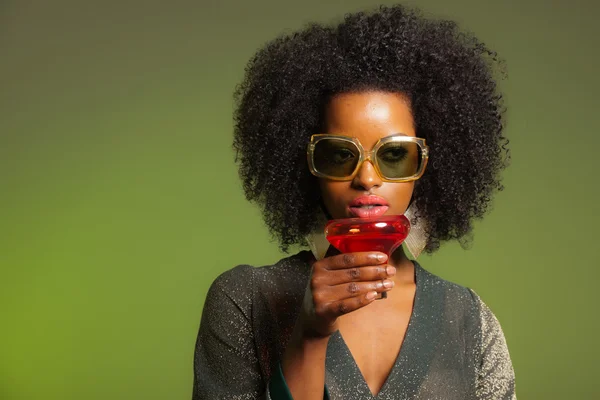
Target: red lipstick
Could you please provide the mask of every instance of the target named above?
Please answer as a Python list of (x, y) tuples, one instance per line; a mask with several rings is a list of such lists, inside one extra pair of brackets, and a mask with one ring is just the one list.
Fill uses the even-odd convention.
[(384, 214), (388, 210), (389, 206), (388, 202), (383, 198), (373, 195), (361, 196), (354, 199), (349, 203), (348, 208), (349, 213), (358, 218), (368, 218), (380, 216)]

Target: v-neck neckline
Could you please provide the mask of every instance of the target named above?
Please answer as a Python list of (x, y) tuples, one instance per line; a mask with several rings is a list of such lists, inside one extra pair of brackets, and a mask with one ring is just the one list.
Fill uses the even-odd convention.
[[(377, 395), (373, 395), (347, 344), (339, 331), (335, 332), (330, 341), (332, 356), (338, 351), (345, 360), (326, 357), (332, 364), (331, 372), (335, 374), (336, 364), (341, 364), (343, 373), (344, 368), (349, 375), (359, 377), (360, 382), (353, 382), (355, 387), (359, 392), (367, 394), (374, 400), (389, 398), (386, 394), (392, 390), (396, 395), (399, 386), (402, 393), (407, 396), (415, 395), (425, 375), (433, 354), (434, 344), (437, 338), (438, 318), (442, 313), (442, 302), (439, 293), (423, 293), (430, 285), (427, 279), (427, 272), (413, 259), (416, 286), (412, 310), (402, 344), (394, 363)], [(430, 318), (425, 318), (427, 314)]]

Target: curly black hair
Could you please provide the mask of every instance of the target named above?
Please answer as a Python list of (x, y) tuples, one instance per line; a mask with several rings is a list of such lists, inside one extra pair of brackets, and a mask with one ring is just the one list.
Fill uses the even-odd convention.
[(424, 175), (416, 182), (413, 197), (417, 213), (413, 222), (425, 217), (428, 240), (425, 251), (431, 253), (438, 249), (442, 241), (457, 239), (465, 247), (470, 241), (473, 219), (482, 217), (489, 208), (493, 191), (503, 189), (499, 174), (509, 163), (508, 139), (503, 134), (505, 107), (495, 79), (506, 75), (502, 62), (495, 53), (470, 33), (459, 30), (455, 22), (425, 18), (420, 10), (397, 5), (392, 7), (383, 6), (373, 11), (349, 14), (337, 25), (310, 24), (300, 31), (281, 36), (268, 43), (253, 56), (246, 67), (244, 79), (235, 91), (236, 110), (233, 144), (246, 198), (261, 205), (265, 222), (284, 252), (293, 244), (307, 245), (304, 238), (315, 227), (321, 199), (317, 178), (310, 173), (307, 165), (306, 150), (311, 134), (322, 132), (324, 108), (330, 97), (340, 93), (373, 90), (403, 93), (409, 99), (418, 137), (425, 138), (430, 148), (430, 162)]

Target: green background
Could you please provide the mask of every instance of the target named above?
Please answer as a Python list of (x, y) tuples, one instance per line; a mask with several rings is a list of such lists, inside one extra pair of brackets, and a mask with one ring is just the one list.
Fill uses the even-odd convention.
[[(258, 208), (245, 202), (231, 153), (233, 91), (250, 56), (269, 39), (313, 21), (327, 22), (346, 13), (379, 4), (370, 0), (340, 1), (213, 0), (193, 1), (1, 1), (0, 12), (0, 399), (187, 399), (191, 398), (193, 349), (207, 287), (218, 274), (240, 263), (269, 264), (283, 257), (263, 225)], [(492, 212), (476, 226), (473, 247), (465, 251), (456, 243), (445, 244), (436, 255), (419, 258), (424, 267), (444, 277), (475, 289), (501, 321), (515, 366), (519, 399), (598, 399), (598, 266), (599, 183), (597, 162), (600, 118), (597, 5), (590, 1), (462, 1), (425, 0), (411, 2), (434, 16), (452, 18), (486, 42), (507, 61), (509, 79), (501, 83), (509, 106), (507, 136), (511, 139), (512, 165), (504, 174), (505, 191), (497, 194)]]

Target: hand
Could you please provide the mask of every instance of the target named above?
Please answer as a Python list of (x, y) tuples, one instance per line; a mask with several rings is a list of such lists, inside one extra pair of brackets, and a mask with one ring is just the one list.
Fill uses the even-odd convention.
[(311, 279), (307, 287), (299, 320), (302, 337), (326, 338), (337, 330), (337, 317), (349, 313), (370, 304), (380, 293), (389, 291), (394, 287), (394, 281), (388, 278), (396, 274), (395, 268), (386, 264), (388, 257), (385, 253), (375, 252), (359, 252), (334, 255), (315, 262), (312, 267)]

